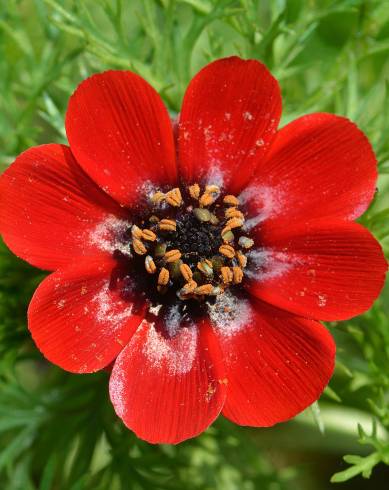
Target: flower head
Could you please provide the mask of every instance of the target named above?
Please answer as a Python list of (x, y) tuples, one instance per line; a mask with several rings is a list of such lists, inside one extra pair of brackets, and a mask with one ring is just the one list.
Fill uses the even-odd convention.
[(0, 231), (12, 252), (34, 265), (52, 272), (37, 289), (29, 307), (28, 320), (33, 339), (46, 358), (66, 370), (79, 373), (95, 372), (113, 363), (109, 390), (116, 412), (138, 436), (151, 442), (176, 443), (203, 432), (220, 413), (240, 425), (269, 426), (292, 417), (316, 400), (328, 382), (334, 367), (335, 347), (331, 335), (318, 321), (347, 319), (368, 309), (382, 288), (387, 267), (379, 244), (366, 229), (353, 221), (363, 213), (374, 196), (377, 174), (375, 157), (367, 138), (354, 124), (342, 117), (323, 113), (304, 116), (278, 130), (282, 100), (277, 82), (262, 63), (232, 57), (209, 64), (194, 77), (186, 92), (178, 122), (175, 129), (159, 96), (144, 79), (128, 71), (110, 71), (93, 76), (81, 83), (70, 100), (65, 122), (69, 146), (50, 144), (32, 148), (20, 155), (0, 179)]

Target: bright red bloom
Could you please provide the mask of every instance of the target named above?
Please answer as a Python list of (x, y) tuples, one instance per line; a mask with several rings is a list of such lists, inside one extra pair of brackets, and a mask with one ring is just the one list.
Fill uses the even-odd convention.
[[(278, 130), (281, 108), (281, 95), (276, 81), (262, 63), (232, 57), (209, 64), (194, 77), (186, 91), (175, 137), (168, 113), (159, 96), (145, 80), (131, 72), (109, 71), (84, 80), (71, 98), (65, 121), (70, 147), (54, 144), (31, 148), (19, 156), (0, 180), (1, 203), (0, 228), (6, 244), (17, 255), (36, 266), (54, 272), (41, 283), (31, 302), (28, 315), (31, 334), (45, 358), (67, 370), (79, 373), (95, 372), (113, 363), (109, 390), (115, 410), (133, 432), (151, 442), (176, 443), (201, 433), (221, 413), (240, 425), (269, 426), (293, 417), (317, 399), (328, 382), (334, 368), (335, 346), (331, 336), (318, 320), (344, 320), (368, 309), (382, 288), (387, 267), (380, 245), (364, 227), (352, 222), (364, 212), (374, 196), (377, 174), (375, 157), (367, 138), (354, 124), (342, 117), (324, 113), (307, 115)], [(160, 275), (157, 294), (151, 286), (152, 256), (148, 260), (149, 274), (138, 267), (144, 241), (136, 242), (136, 233), (153, 208), (143, 195), (161, 189), (165, 200), (167, 190), (177, 186), (183, 191), (194, 184), (217, 184), (224, 194), (237, 195), (248, 236), (238, 243), (251, 248), (245, 264), (221, 254), (227, 265), (223, 274), (212, 272), (221, 284), (196, 289), (199, 300), (183, 294), (163, 294), (169, 283)], [(174, 219), (178, 230), (168, 242), (196, 257), (213, 252), (220, 235), (192, 241), (209, 235), (204, 223), (195, 226), (179, 201)], [(233, 282), (232, 286), (211, 299), (207, 295), (222, 290)], [(192, 276), (206, 282), (199, 270)], [(161, 241), (150, 234), (149, 240)]]

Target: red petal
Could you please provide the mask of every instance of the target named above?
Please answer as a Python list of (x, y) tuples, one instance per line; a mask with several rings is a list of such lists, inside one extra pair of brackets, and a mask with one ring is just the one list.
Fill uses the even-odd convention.
[(238, 192), (251, 176), (258, 162), (274, 136), (281, 115), (281, 97), (278, 83), (263, 64), (255, 60), (246, 61), (234, 56), (216, 61), (206, 66), (193, 78), (184, 97), (179, 126), (179, 167), (181, 176), (188, 182), (207, 180), (221, 185), (221, 179), (231, 192)]
[(366, 210), (374, 195), (377, 177), (376, 159), (370, 144), (364, 134), (351, 122), (345, 118), (329, 114), (320, 113), (305, 116), (295, 120), (279, 131), (267, 155), (256, 171), (256, 179), (245, 193), (250, 198), (252, 210), (258, 215), (257, 222), (270, 221), (280, 227), (295, 222), (307, 221), (313, 218), (335, 218), (354, 220)]
[(95, 185), (76, 163), (68, 147), (52, 144), (29, 149), (18, 157), (0, 178), (0, 229), (6, 243), (14, 253), (35, 266), (50, 270), (65, 266), (79, 257), (98, 254), (101, 249), (109, 249), (109, 232), (96, 234), (96, 241), (91, 234), (96, 227), (106, 219), (118, 228), (123, 221), (120, 217), (124, 213), (118, 205)]
[(72, 151), (83, 168), (103, 189), (124, 205), (128, 205), (136, 202), (138, 191), (142, 193), (150, 182), (160, 184), (175, 184), (176, 178), (175, 147), (170, 119), (164, 104), (155, 90), (139, 76), (127, 71), (109, 71), (93, 76), (82, 82), (78, 87), (70, 100), (66, 116), (66, 130)]
[(46, 278), (37, 289), (30, 304), (28, 314), (30, 332), (37, 346), (48, 360), (68, 371), (80, 373), (97, 371), (108, 365), (119, 353), (128, 342), (143, 318), (143, 305), (135, 302), (134, 295), (131, 291), (131, 280), (129, 276), (119, 276), (114, 260), (98, 260), (82, 262), (66, 269), (57, 271)]
[(153, 443), (168, 443), (175, 444), (197, 435), (206, 429), (219, 414), (224, 403), (226, 388), (223, 383), (224, 371), (220, 364), (220, 352), (215, 337), (205, 324), (199, 328), (194, 325), (187, 327), (182, 327), (174, 338), (165, 337), (155, 329), (155, 325), (145, 321), (134, 336), (129, 344), (118, 357), (113, 369), (110, 382), (110, 391), (111, 399), (118, 416), (122, 418), (125, 424), (141, 438)]
[(243, 328), (233, 331), (230, 335), (219, 333), (221, 346), (224, 356), (228, 381), (227, 399), (222, 414), (239, 425), (262, 426), (270, 426), (293, 417), (318, 399), (333, 373), (335, 354), (335, 344), (329, 332), (318, 322), (297, 317), (259, 301), (252, 302), (251, 314)]
[(323, 221), (308, 225), (303, 225), (282, 229), (263, 229), (258, 235), (264, 246), (263, 250), (251, 252), (251, 266), (248, 270), (248, 275), (251, 279), (249, 287), (252, 294), (277, 306), (303, 316), (323, 320), (339, 320), (346, 319), (366, 311), (377, 297), (383, 287), (387, 265), (381, 247), (369, 231), (358, 224), (339, 221)]

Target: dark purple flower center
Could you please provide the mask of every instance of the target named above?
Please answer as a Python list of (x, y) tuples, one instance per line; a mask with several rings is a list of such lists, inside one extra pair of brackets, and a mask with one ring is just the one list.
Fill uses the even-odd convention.
[(165, 193), (158, 191), (151, 196), (151, 205), (148, 212), (127, 230), (131, 258), (123, 257), (123, 260), (131, 261), (132, 276), (136, 279), (138, 289), (151, 300), (152, 304), (164, 304), (180, 300), (200, 303), (205, 300), (209, 301), (224, 293), (227, 288), (239, 286), (242, 282), (247, 261), (246, 253), (254, 244), (253, 240), (244, 234), (245, 215), (240, 208), (239, 199), (232, 195), (221, 196), (219, 187), (215, 185), (207, 185), (202, 191), (198, 183), (182, 190), (175, 188)]

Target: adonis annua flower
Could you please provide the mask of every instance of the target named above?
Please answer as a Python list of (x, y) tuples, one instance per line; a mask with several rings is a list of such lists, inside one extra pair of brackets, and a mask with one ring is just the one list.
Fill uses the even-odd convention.
[(173, 124), (159, 96), (145, 80), (130, 71), (110, 71), (92, 76), (81, 83), (69, 101), (65, 126), (70, 146), (52, 144), (31, 148), (20, 155), (0, 179), (0, 229), (5, 242), (15, 254), (37, 267), (53, 272), (37, 288), (28, 310), (28, 324), (35, 343), (49, 361), (74, 373), (91, 373), (111, 365), (110, 396), (117, 414), (138, 436), (151, 442), (177, 443), (202, 432), (221, 414), (240, 425), (269, 426), (294, 416), (318, 399), (333, 373), (335, 350), (334, 340), (320, 321), (345, 320), (368, 309), (382, 288), (387, 267), (381, 248), (369, 231), (353, 221), (363, 213), (374, 196), (377, 174), (375, 157), (367, 138), (353, 123), (342, 117), (323, 113), (304, 116), (278, 130), (282, 100), (277, 82), (261, 62), (234, 57), (210, 63), (193, 78), (186, 92), (179, 118)]

